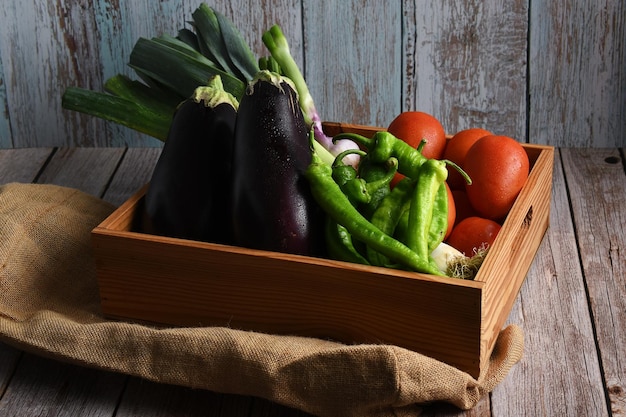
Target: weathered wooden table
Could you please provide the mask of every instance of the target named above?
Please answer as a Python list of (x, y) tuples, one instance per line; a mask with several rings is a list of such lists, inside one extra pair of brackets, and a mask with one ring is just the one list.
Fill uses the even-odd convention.
[[(463, 412), (444, 404), (430, 405), (423, 415), (432, 416), (626, 416), (626, 244), (626, 178), (623, 149), (558, 149), (555, 158), (553, 193), (549, 228), (510, 315), (508, 322), (518, 324), (525, 332), (525, 356), (496, 389), (472, 410)], [(80, 367), (47, 359), (0, 344), (0, 416), (54, 415), (59, 416), (303, 416), (307, 414), (257, 398), (230, 395), (157, 384), (119, 374)], [(77, 188), (118, 205), (148, 181), (161, 149), (156, 148), (0, 149), (0, 184), (11, 182), (51, 183)]]

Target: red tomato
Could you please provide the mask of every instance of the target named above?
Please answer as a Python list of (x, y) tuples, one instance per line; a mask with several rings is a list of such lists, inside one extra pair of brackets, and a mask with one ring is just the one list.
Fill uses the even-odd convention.
[(468, 217), (457, 224), (453, 229), (451, 234), (447, 240), (448, 244), (468, 256), (472, 257), (479, 248), (491, 246), (501, 228), (501, 225), (492, 220), (479, 217)]
[[(474, 143), (484, 136), (491, 135), (492, 133), (484, 129), (478, 128), (471, 128), (457, 132), (447, 143), (443, 156), (443, 158), (452, 161), (462, 168), (468, 151)], [(460, 173), (456, 169), (449, 167), (448, 169), (449, 173), (448, 180), (449, 186), (454, 190), (459, 189), (463, 189), (466, 182)]]
[(413, 111), (408, 111), (400, 114), (394, 119), (388, 127), (387, 131), (415, 148), (419, 146), (422, 140), (426, 140), (426, 143), (422, 150), (422, 154), (428, 158), (441, 159), (446, 145), (445, 131), (442, 125), (436, 118), (429, 114), (423, 112)]
[[(442, 159), (446, 143), (445, 131), (442, 125), (436, 118), (429, 114), (423, 112), (413, 111), (408, 111), (400, 114), (391, 122), (387, 129), (387, 131), (417, 149), (423, 139), (427, 141), (421, 152), (426, 158)], [(397, 174), (391, 184), (393, 186), (404, 176)]]
[(529, 159), (524, 149), (518, 141), (506, 136), (489, 135), (480, 139), (468, 150), (463, 167), (472, 180), (472, 185), (465, 184), (465, 188), (472, 207), (483, 217), (497, 221), (503, 219), (508, 213), (519, 193), (525, 183), (529, 173)]

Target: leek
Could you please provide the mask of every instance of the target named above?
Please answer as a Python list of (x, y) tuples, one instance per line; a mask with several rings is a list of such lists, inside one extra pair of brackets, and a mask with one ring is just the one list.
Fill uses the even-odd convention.
[(189, 97), (198, 86), (206, 85), (213, 76), (219, 75), (226, 91), (239, 99), (243, 96), (247, 83), (258, 70), (258, 63), (245, 40), (229, 20), (205, 4), (201, 4), (192, 15), (191, 29), (180, 29), (176, 37), (166, 34), (150, 39), (140, 38), (134, 46), (128, 63), (140, 80), (132, 80), (127, 76), (118, 74), (106, 80), (103, 93), (73, 86), (66, 88), (62, 97), (62, 107), (117, 123), (164, 141), (175, 110), (179, 104)]
[(62, 100), (62, 108), (88, 114), (105, 119), (130, 128), (139, 132), (147, 134), (159, 140), (165, 141), (173, 116), (174, 108), (165, 112), (160, 105), (154, 104), (142, 103), (129, 99), (76, 87), (69, 87), (64, 93)]
[(245, 83), (231, 74), (225, 72), (214, 66), (210, 60), (200, 54), (193, 56), (187, 51), (167, 45), (162, 42), (140, 38), (131, 53), (129, 66), (163, 85), (181, 96), (181, 100), (192, 95), (195, 89), (199, 86), (207, 84), (210, 79), (217, 75), (222, 78), (225, 90), (233, 95), (238, 99), (242, 97), (245, 90)]

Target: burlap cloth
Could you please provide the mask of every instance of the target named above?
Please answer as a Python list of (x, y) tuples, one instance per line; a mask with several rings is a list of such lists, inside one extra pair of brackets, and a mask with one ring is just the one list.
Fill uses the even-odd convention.
[(449, 402), (463, 409), (471, 408), (500, 382), (523, 354), (523, 333), (518, 327), (510, 325), (501, 332), (488, 369), (478, 380), (450, 366), (406, 349), (387, 345), (347, 345), (311, 338), (270, 335), (224, 328), (151, 328), (143, 325), (105, 320), (100, 314), (99, 299), (89, 232), (114, 209), (111, 205), (77, 190), (57, 186), (13, 183), (0, 186), (0, 338), (4, 342), (37, 354), (92, 367), (119, 372), (160, 382), (229, 393), (258, 396), (320, 416), (415, 416), (424, 404), (434, 401)]

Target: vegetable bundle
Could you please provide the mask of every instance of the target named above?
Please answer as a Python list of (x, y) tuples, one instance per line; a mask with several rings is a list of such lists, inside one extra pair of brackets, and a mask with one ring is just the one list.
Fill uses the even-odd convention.
[[(323, 132), (321, 120), (303, 76), (290, 52), (288, 43), (279, 26), (275, 25), (261, 37), (271, 54), (269, 57), (256, 58), (250, 47), (232, 22), (216, 10), (203, 3), (192, 14), (191, 24), (195, 31), (184, 28), (175, 36), (165, 34), (151, 39), (141, 38), (135, 44), (130, 56), (129, 64), (141, 81), (133, 80), (120, 73), (107, 80), (104, 85), (105, 92), (98, 92), (78, 87), (67, 87), (62, 98), (62, 106), (67, 109), (95, 116), (133, 129), (162, 141), (166, 140), (177, 106), (191, 96), (196, 88), (205, 85), (215, 76), (220, 76), (225, 91), (241, 101), (247, 85), (261, 68), (284, 75), (293, 81), (305, 122), (315, 132), (316, 146), (336, 155), (343, 150), (357, 148), (356, 144), (346, 139), (336, 144)], [(352, 156), (348, 161), (355, 166), (358, 162), (358, 157)]]
[[(445, 275), (443, 266), (433, 258), (432, 253), (440, 251), (447, 226), (446, 162), (425, 158), (419, 151), (384, 130), (369, 138), (354, 134), (341, 134), (332, 138), (323, 133), (321, 120), (303, 77), (291, 54), (285, 37), (276, 25), (262, 35), (270, 55), (257, 60), (246, 43), (230, 21), (203, 3), (193, 14), (194, 32), (182, 28), (176, 37), (165, 35), (151, 39), (139, 39), (132, 52), (129, 63), (142, 81), (118, 75), (106, 81), (104, 93), (69, 87), (63, 97), (63, 106), (115, 122), (166, 142), (150, 182), (138, 223), (149, 233), (313, 256), (326, 256), (347, 261)], [(407, 177), (391, 189), (390, 184), (397, 172)]]
[(192, 14), (192, 25), (195, 30), (181, 29), (176, 36), (164, 35), (150, 39), (140, 38), (134, 46), (130, 56), (129, 64), (141, 81), (133, 80), (122, 74), (115, 75), (106, 81), (104, 86), (105, 92), (97, 92), (78, 87), (66, 88), (62, 98), (62, 106), (67, 109), (88, 114), (108, 120), (165, 141), (177, 106), (192, 95), (197, 87), (206, 85), (212, 77), (219, 76), (226, 92), (241, 100), (247, 83), (259, 69), (257, 60), (249, 46), (231, 22), (217, 11), (202, 3)]

